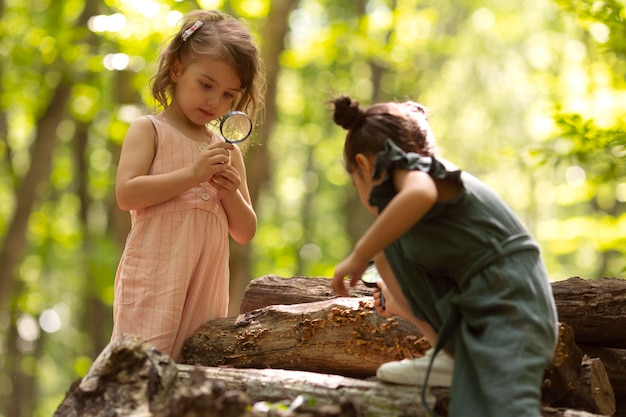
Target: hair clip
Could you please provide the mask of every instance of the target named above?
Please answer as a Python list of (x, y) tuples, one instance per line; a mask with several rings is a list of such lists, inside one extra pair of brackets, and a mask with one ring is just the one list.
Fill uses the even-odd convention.
[(182, 36), (182, 40), (183, 42), (187, 41), (190, 36), (198, 29), (203, 26), (203, 22), (198, 20), (190, 27), (186, 30), (184, 32)]

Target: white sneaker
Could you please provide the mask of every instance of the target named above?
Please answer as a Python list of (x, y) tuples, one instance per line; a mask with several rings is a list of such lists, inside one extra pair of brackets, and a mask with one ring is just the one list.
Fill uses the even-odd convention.
[[(425, 353), (423, 357), (385, 363), (378, 368), (376, 376), (381, 381), (405, 385), (422, 386), (434, 351), (432, 347)], [(428, 386), (445, 387), (451, 387), (454, 360), (444, 353), (440, 351), (434, 359), (428, 381)]]

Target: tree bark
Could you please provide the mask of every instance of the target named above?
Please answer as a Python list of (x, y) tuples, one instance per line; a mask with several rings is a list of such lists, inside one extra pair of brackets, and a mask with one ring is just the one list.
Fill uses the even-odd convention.
[[(301, 277), (283, 278), (273, 275), (268, 275), (254, 280), (248, 284), (241, 304), (240, 313), (246, 313), (261, 308), (272, 305), (287, 305), (321, 301), (339, 297), (329, 286), (330, 280), (324, 277)], [(350, 292), (352, 297), (364, 297), (371, 296), (373, 290), (368, 288), (360, 282)]]
[(626, 280), (614, 278), (605, 278), (598, 280), (590, 280), (573, 277), (566, 280), (552, 283), (553, 292), (556, 303), (560, 321), (567, 323), (574, 328), (576, 342), (581, 345), (626, 349), (626, 297)]
[[(568, 324), (574, 328), (576, 342), (581, 345), (607, 347), (626, 349), (626, 331), (619, 331), (626, 328), (626, 280), (614, 278), (606, 278), (599, 280), (587, 280), (574, 277), (567, 280), (551, 283), (560, 321)], [(283, 278), (268, 274), (253, 281), (248, 286), (241, 304), (240, 314), (273, 304), (295, 304), (330, 299), (338, 296), (329, 288), (329, 277), (301, 277)], [(351, 297), (366, 297), (372, 294), (372, 290), (367, 288), (360, 281), (351, 291)]]
[(582, 345), (580, 347), (584, 354), (591, 358), (597, 358), (601, 360), (604, 365), (615, 394), (617, 415), (622, 416), (626, 416), (626, 350), (609, 348), (593, 347)]
[[(358, 410), (360, 416), (430, 417), (420, 402), (418, 387), (382, 383), (372, 380), (357, 379), (335, 375), (326, 375), (302, 371), (292, 371), (276, 369), (240, 369), (213, 367), (196, 367), (179, 363), (179, 379), (186, 380), (191, 379), (194, 374), (202, 373), (206, 379), (222, 381), (229, 389), (245, 390), (252, 401), (267, 401), (278, 402), (286, 397), (293, 399), (300, 395), (313, 398), (321, 404), (339, 404), (349, 400)], [(429, 406), (443, 417), (447, 416), (447, 402), (449, 398), (449, 390), (444, 388), (431, 388), (426, 394), (426, 400)], [(606, 415), (568, 408), (542, 407), (541, 412), (543, 417), (602, 417)]]
[(542, 390), (542, 401), (547, 405), (564, 406), (613, 416), (616, 410), (615, 394), (604, 365), (600, 359), (585, 357), (574, 341), (574, 332), (571, 327), (563, 323), (559, 323), (559, 338), (553, 362), (546, 370)]
[[(294, 399), (301, 395), (307, 399), (314, 398), (321, 407), (349, 402), (361, 416), (387, 416), (428, 417), (429, 415), (419, 401), (419, 388), (415, 387), (380, 383), (376, 381), (302, 371), (275, 369), (241, 369), (210, 367), (195, 367), (188, 365), (178, 365), (180, 379), (187, 379), (195, 372), (201, 372), (208, 380), (218, 380), (224, 382), (229, 389), (244, 390), (253, 402), (258, 401), (278, 402), (287, 398)], [(444, 399), (448, 391), (440, 389), (427, 393), (427, 399), (430, 407), (434, 407), (438, 395)]]

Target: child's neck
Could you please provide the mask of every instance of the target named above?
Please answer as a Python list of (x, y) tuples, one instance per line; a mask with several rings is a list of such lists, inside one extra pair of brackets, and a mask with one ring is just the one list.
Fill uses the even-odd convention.
[(190, 122), (187, 118), (183, 117), (171, 107), (168, 107), (159, 114), (157, 116), (185, 135), (194, 141), (203, 142), (211, 141), (212, 135), (206, 125), (198, 125)]

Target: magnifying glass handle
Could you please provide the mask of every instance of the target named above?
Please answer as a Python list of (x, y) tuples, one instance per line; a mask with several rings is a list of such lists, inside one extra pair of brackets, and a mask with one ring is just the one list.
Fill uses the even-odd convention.
[(378, 291), (380, 292), (380, 301), (381, 307), (384, 311), (385, 309), (385, 299), (383, 294), (382, 291)]
[(384, 296), (382, 292), (376, 283), (377, 282), (367, 282), (363, 281), (363, 282), (367, 287), (372, 288), (378, 288), (379, 290), (381, 307), (384, 311), (385, 307), (385, 300)]

